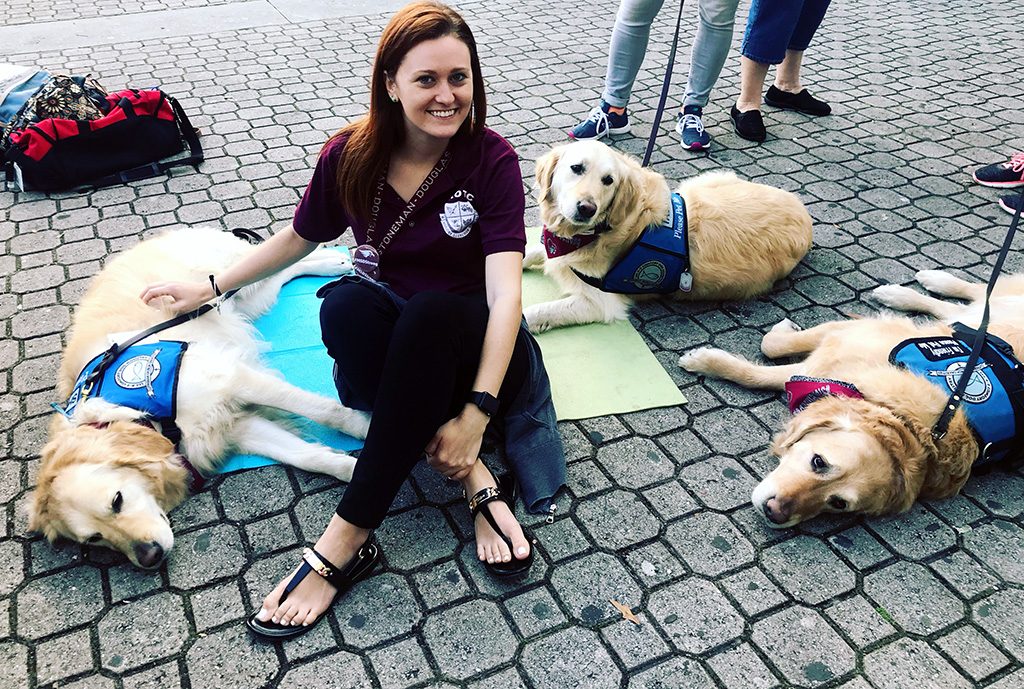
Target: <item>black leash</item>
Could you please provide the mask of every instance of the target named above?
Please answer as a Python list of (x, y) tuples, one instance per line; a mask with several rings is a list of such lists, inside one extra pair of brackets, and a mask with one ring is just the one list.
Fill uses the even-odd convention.
[(1021, 211), (1024, 206), (1024, 188), (1022, 188), (1018, 200), (1014, 215), (995, 263), (986, 289), (984, 310), (970, 354), (961, 373), (956, 387), (953, 391), (943, 411), (932, 430), (934, 440), (940, 440), (944, 437), (953, 418), (962, 401), (964, 393), (976, 366), (981, 353), (985, 345), (990, 316), (990, 297), (1012, 244), (1021, 216)]
[(676, 53), (681, 24), (681, 20), (684, 1), (680, 0), (679, 11), (675, 30), (659, 102), (656, 112), (646, 150), (642, 163), (642, 167), (647, 167), (650, 161), (666, 102), (670, 85)]

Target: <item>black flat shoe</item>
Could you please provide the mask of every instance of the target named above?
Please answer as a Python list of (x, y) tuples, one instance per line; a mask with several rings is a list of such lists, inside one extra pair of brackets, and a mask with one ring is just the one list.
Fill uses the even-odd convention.
[(513, 513), (516, 494), (515, 478), (509, 472), (498, 479), (498, 487), (487, 487), (480, 490), (469, 499), (471, 517), (474, 522), (477, 515), (482, 514), (495, 533), (506, 543), (512, 556), (511, 561), (491, 563), (483, 560), (484, 565), (491, 574), (498, 577), (511, 577), (524, 574), (530, 569), (535, 557), (534, 543), (525, 530), (523, 530), (524, 536), (530, 544), (528, 556), (517, 560), (511, 539), (501, 530), (487, 505), (497, 500), (505, 502)]
[(762, 115), (759, 110), (752, 110), (745, 112), (740, 112), (734, 105), (730, 113), (734, 126), (736, 132), (740, 137), (750, 141), (761, 142), (765, 141), (767, 134)]
[(795, 94), (783, 91), (772, 85), (768, 90), (764, 99), (765, 103), (774, 107), (791, 110), (814, 116), (823, 116), (831, 113), (831, 107), (826, 103), (815, 98), (805, 88)]
[[(283, 603), (292, 590), (312, 571), (325, 578), (336, 590), (328, 609), (339, 595), (370, 575), (381, 558), (381, 550), (371, 535), (343, 569), (339, 569), (311, 548), (305, 548), (303, 552), (303, 563), (288, 583), (278, 603)], [(285, 625), (257, 619), (258, 611), (245, 620), (247, 628), (258, 637), (273, 640), (293, 638), (311, 630), (324, 616), (326, 610), (310, 625)]]

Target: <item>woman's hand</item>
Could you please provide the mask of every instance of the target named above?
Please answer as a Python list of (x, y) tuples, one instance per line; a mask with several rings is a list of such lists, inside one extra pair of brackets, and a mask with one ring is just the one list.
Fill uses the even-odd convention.
[(425, 449), (430, 466), (446, 477), (455, 480), (460, 480), (466, 477), (478, 459), (484, 431), (490, 418), (474, 405), (468, 403), (462, 413), (440, 427)]
[(143, 302), (155, 308), (165, 308), (175, 314), (187, 312), (195, 309), (215, 296), (212, 285), (208, 283), (190, 282), (163, 282), (147, 286), (140, 295)]

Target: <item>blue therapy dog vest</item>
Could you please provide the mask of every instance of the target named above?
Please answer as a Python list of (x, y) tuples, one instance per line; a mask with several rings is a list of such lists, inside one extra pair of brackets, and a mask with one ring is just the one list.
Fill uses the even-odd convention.
[(686, 209), (684, 200), (678, 193), (671, 193), (670, 216), (664, 225), (646, 227), (635, 245), (615, 263), (602, 279), (594, 278), (574, 271), (583, 281), (605, 292), (624, 294), (669, 294), (679, 290), (688, 291), (692, 288), (692, 277), (689, 271), (690, 266)]
[[(1018, 444), (1015, 438), (1024, 437), (1024, 368), (1014, 356), (1011, 345), (989, 333), (977, 365), (964, 392), (963, 409), (982, 449), (978, 461), (978, 465), (1004, 460)], [(923, 376), (949, 394), (955, 389), (973, 344), (976, 332), (956, 322), (952, 337), (915, 338), (903, 341), (892, 350), (889, 359), (891, 363)]]
[(155, 421), (172, 424), (176, 416), (176, 392), (182, 356), (189, 344), (178, 341), (160, 341), (155, 343), (133, 345), (120, 354), (103, 372), (91, 387), (86, 384), (90, 374), (100, 363), (105, 354), (100, 354), (90, 361), (79, 375), (72, 392), (62, 411), (69, 418), (81, 402), (90, 397), (100, 398), (109, 403), (127, 407), (142, 412)]

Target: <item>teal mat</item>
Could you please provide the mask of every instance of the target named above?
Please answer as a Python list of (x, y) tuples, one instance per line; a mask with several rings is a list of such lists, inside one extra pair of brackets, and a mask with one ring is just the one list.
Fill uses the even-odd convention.
[[(332, 372), (333, 362), (328, 355), (320, 337), (319, 311), (320, 301), (315, 295), (316, 289), (335, 278), (304, 276), (290, 281), (284, 285), (277, 302), (271, 311), (255, 321), (254, 325), (269, 345), (263, 358), (269, 367), (281, 373), (290, 383), (307, 390), (335, 399), (338, 395), (334, 388)], [(294, 428), (303, 438), (321, 443), (347, 453), (360, 448), (364, 442), (304, 419), (295, 419)], [(277, 463), (269, 458), (257, 455), (232, 455), (220, 469), (221, 474)], [(337, 250), (347, 252), (343, 247)]]

